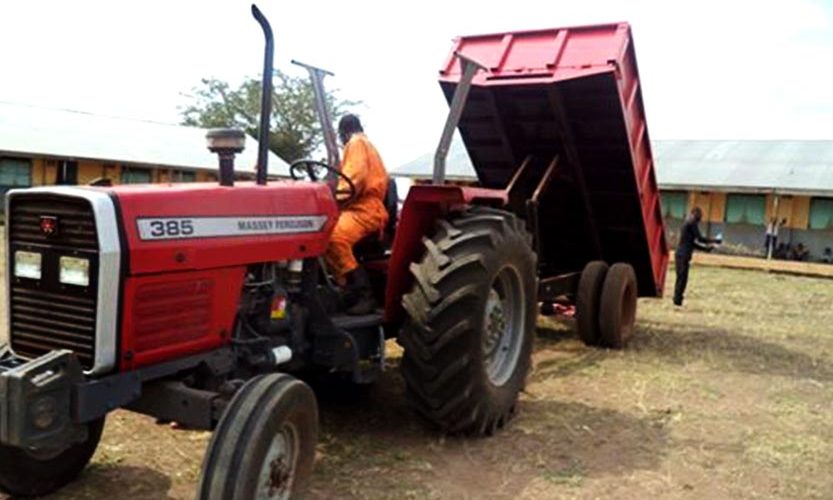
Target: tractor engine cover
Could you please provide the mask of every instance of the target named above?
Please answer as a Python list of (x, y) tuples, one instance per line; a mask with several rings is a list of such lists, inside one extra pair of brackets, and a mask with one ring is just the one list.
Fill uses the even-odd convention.
[(125, 371), (210, 350), (229, 343), (248, 270), (252, 265), (273, 263), (300, 270), (305, 259), (316, 258), (325, 252), (339, 211), (328, 185), (308, 182), (281, 181), (260, 185), (245, 182), (229, 188), (212, 183), (164, 185), (126, 185), (113, 187), (47, 186), (11, 191), (7, 197), (7, 252), (26, 269), (8, 273), (10, 296), (10, 345), (15, 354), (31, 360), (57, 349), (68, 349), (76, 354), (85, 373), (99, 375), (116, 370)]
[(117, 207), (123, 250), (121, 326), (119, 365), (124, 369), (139, 367), (218, 347), (229, 341), (245, 279), (247, 266), (258, 263), (289, 261), (318, 257), (325, 252), (339, 211), (329, 189), (325, 184), (283, 181), (260, 186), (253, 183), (238, 183), (233, 187), (204, 184), (121, 186), (110, 189)]

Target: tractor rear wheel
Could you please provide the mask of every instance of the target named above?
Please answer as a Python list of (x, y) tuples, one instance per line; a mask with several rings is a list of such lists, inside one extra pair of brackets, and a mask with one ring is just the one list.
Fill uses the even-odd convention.
[(448, 433), (491, 434), (504, 425), (513, 414), (530, 366), (537, 311), (536, 255), (531, 248), (531, 238), (520, 219), (508, 212), (482, 207), (475, 207), (454, 218), (439, 221), (436, 234), (430, 239), (424, 237), (425, 253), (422, 259), (410, 267), (415, 281), (412, 290), (403, 297), (403, 305), (409, 316), (399, 340), (405, 349), (401, 368), (410, 395), (419, 413)]
[(15, 496), (25, 497), (46, 495), (59, 489), (77, 478), (89, 462), (99, 443), (106, 417), (102, 417), (87, 424), (87, 435), (86, 439), (63, 450), (30, 450), (0, 445), (0, 490)]
[(575, 312), (576, 326), (579, 336), (586, 346), (598, 346), (601, 342), (601, 336), (599, 322), (600, 301), (603, 287), (609, 267), (604, 261), (592, 261), (586, 265), (581, 274), (579, 281), (576, 300), (576, 308)]
[(211, 439), (203, 463), (198, 489), (197, 499), (204, 500), (288, 499), (303, 491), (313, 468), (318, 429), (318, 411), (314, 394), (306, 384), (286, 374), (269, 374), (256, 377), (247, 382), (230, 401)]
[(606, 348), (621, 349), (625, 347), (632, 336), (635, 322), (637, 305), (637, 282), (634, 270), (631, 265), (623, 263), (617, 263), (610, 267), (604, 282), (601, 297), (599, 323), (602, 343)]

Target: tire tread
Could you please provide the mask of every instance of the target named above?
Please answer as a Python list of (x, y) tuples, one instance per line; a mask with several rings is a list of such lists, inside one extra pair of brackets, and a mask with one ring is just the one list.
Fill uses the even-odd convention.
[[(467, 343), (477, 332), (480, 320), (472, 319), (472, 307), (483, 299), (483, 278), (489, 271), (487, 260), (505, 245), (523, 246), (524, 258), (530, 261), (533, 277), (537, 259), (531, 247), (531, 237), (520, 219), (506, 211), (485, 207), (472, 207), (456, 218), (438, 220), (434, 238), (424, 238), (425, 251), (422, 259), (409, 266), (415, 281), (411, 291), (403, 296), (402, 304), (409, 317), (399, 341), (405, 350), (401, 367), (406, 386), (417, 412), (444, 431), (453, 433), (490, 434), (507, 422), (514, 410), (517, 398), (505, 408), (494, 408), (484, 402), (483, 391), (474, 380), (477, 367), (469, 352)], [(530, 363), (527, 352), (522, 352), (518, 370), (523, 372), (521, 379), (525, 379)], [(531, 350), (531, 331), (529, 345)]]

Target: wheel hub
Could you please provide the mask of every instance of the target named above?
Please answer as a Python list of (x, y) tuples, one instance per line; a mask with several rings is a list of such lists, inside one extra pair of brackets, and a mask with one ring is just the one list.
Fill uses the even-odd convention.
[(512, 267), (507, 266), (499, 272), (494, 281), (488, 295), (484, 312), (482, 347), (486, 372), (490, 381), (497, 386), (503, 385), (514, 374), (523, 341), (525, 297), (519, 273)]
[(497, 291), (494, 288), (490, 290), (486, 308), (486, 335), (484, 339), (484, 353), (488, 358), (493, 355), (506, 328), (506, 319), (504, 310), (504, 306)]
[(276, 496), (279, 492), (283, 490), (288, 483), (291, 476), (291, 469), (284, 457), (278, 457), (270, 463), (269, 490), (270, 496)]
[(275, 436), (268, 450), (259, 476), (258, 489), (256, 499), (288, 499), (291, 495), (295, 472), (295, 467), (298, 454), (297, 445), (298, 445), (294, 429), (290, 427), (286, 427)]

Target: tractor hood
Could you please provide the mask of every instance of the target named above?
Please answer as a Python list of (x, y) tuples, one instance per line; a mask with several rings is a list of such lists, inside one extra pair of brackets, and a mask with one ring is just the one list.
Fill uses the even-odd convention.
[(266, 184), (238, 183), (233, 187), (219, 186), (215, 183), (120, 186), (96, 189), (107, 191), (115, 201), (123, 246), (126, 250), (127, 274), (132, 275), (176, 271), (197, 270), (320, 256), (325, 250), (339, 211), (327, 185), (306, 182), (280, 181)]

